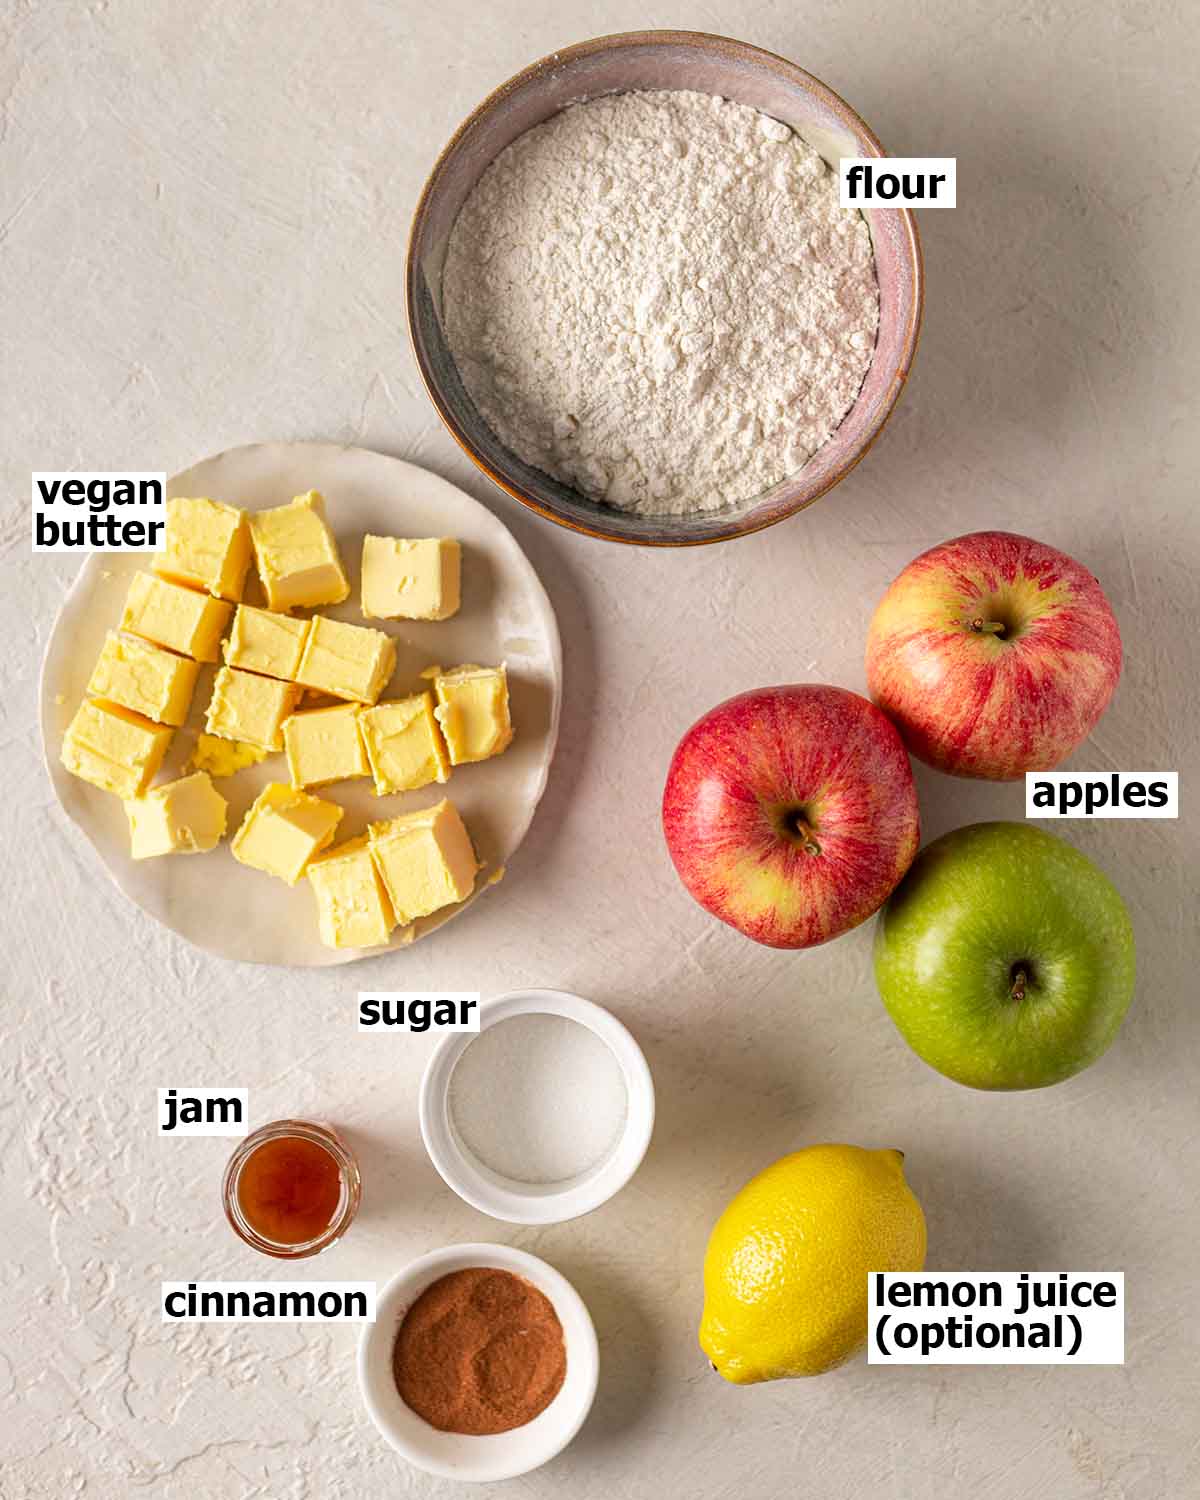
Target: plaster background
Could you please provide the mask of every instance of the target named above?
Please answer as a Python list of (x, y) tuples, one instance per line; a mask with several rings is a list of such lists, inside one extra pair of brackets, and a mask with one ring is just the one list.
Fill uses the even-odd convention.
[[(305, 1112), (335, 1120), (359, 1153), (367, 1188), (361, 1220), (321, 1275), (383, 1280), (415, 1254), (448, 1241), (495, 1237), (542, 1254), (576, 1281), (602, 1339), (602, 1384), (592, 1419), (564, 1457), (503, 1492), (531, 1496), (881, 1495), (894, 1500), (1160, 1500), (1200, 1488), (1195, 1324), (1197, 967), (1195, 622), (1200, 612), (1197, 236), (1200, 145), (1193, 78), (1200, 18), (1170, 0), (996, 6), (985, 0), (851, 0), (842, 6), (520, 3), (175, 4), (0, 0), (0, 567), (0, 736), (7, 820), (0, 851), (4, 1003), (0, 1074), (0, 1495), (5, 1500), (448, 1496), (465, 1491), (407, 1469), (374, 1434), (357, 1399), (353, 1328), (161, 1327), (158, 1281), (271, 1274), (220, 1222), (217, 1194), (227, 1141), (156, 1139), (156, 1086), (248, 1085), (254, 1119)], [(567, 658), (563, 738), (544, 805), (502, 891), (425, 945), (332, 975), (237, 967), (211, 960), (137, 915), (110, 885), (53, 805), (35, 728), (36, 666), (72, 562), (28, 552), (29, 470), (167, 468), (261, 438), (324, 438), (374, 446), (440, 472), (497, 508), (537, 565), (557, 609)], [(401, 280), (406, 224), (428, 164), (453, 127), (491, 86), (558, 43), (640, 25), (692, 25), (740, 36), (792, 56), (848, 97), (896, 154), (957, 154), (962, 207), (921, 215), (929, 282), (926, 329), (907, 396), (869, 459), (807, 515), (747, 541), (676, 554), (620, 549), (551, 529), (490, 488), (458, 455), (420, 390), (403, 327)], [(1123, 889), (1139, 935), (1139, 992), (1121, 1038), (1099, 1066), (1041, 1095), (979, 1097), (944, 1082), (910, 1055), (881, 1010), (869, 973), (869, 928), (803, 957), (758, 949), (703, 916), (675, 883), (656, 824), (661, 777), (681, 729), (719, 697), (772, 680), (821, 679), (862, 689), (861, 647), (870, 610), (891, 576), (924, 546), (981, 525), (1028, 531), (1085, 559), (1103, 580), (1122, 622), (1128, 663), (1116, 702), (1077, 765), (1182, 771), (1183, 820), (1063, 826)], [(929, 1220), (933, 1268), (1125, 1270), (1128, 1363), (1115, 1369), (847, 1369), (818, 1381), (733, 1390), (711, 1375), (695, 1345), (701, 1253), (713, 1218), (743, 1179), (784, 1151), (823, 1138), (902, 1146)], [(659, 1130), (643, 1169), (624, 1194), (584, 1221), (532, 1233), (494, 1224), (453, 1199), (423, 1157), (415, 1121), (415, 1087), (431, 1042), (364, 1038), (354, 1028), (356, 988), (510, 989), (527, 983), (575, 988), (617, 1011), (644, 1043), (659, 1088)], [(963, 785), (919, 772), (927, 837), (983, 816), (1022, 816), (1022, 788)]]

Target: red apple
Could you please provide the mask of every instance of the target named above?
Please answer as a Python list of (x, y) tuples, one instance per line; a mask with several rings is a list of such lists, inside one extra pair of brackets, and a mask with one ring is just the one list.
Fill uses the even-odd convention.
[(836, 687), (810, 684), (771, 687), (740, 694), (715, 707), (688, 730), (675, 751), (663, 795), (663, 827), (674, 866), (688, 891), (707, 911), (763, 945), (794, 949), (820, 944), (862, 923), (878, 909), (908, 869), (919, 845), (919, 810), (910, 764), (894, 726), (862, 696)]
[(1056, 766), (1087, 737), (1107, 707), (1119, 678), (1122, 660), (1121, 636), (1111, 608), (1095, 577), (1072, 558), (1033, 539), (1002, 532), (979, 532), (948, 541), (915, 558), (891, 585), (871, 620), (866, 655), (867, 678), (874, 701), (897, 723), (909, 751), (936, 768), (955, 775), (1008, 781)]

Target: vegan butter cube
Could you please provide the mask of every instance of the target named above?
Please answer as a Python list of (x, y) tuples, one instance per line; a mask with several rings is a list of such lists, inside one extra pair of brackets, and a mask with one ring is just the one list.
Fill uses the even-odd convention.
[(225, 661), (229, 666), (288, 681), (294, 681), (311, 626), (310, 621), (241, 604), (237, 607), (230, 636), (224, 647)]
[(252, 514), (249, 524), (258, 571), (272, 611), (343, 602), (349, 595), (349, 584), (331, 531), (324, 517), (324, 501), (318, 492), (312, 491), (294, 498), (289, 504)]
[(307, 875), (316, 897), (321, 940), (328, 946), (336, 948), (366, 948), (386, 944), (395, 925), (395, 916), (371, 855), (369, 837), (364, 835), (330, 849), (309, 863)]
[(302, 692), (297, 686), (229, 667), (222, 667), (217, 672), (207, 713), (206, 728), (210, 734), (226, 739), (246, 742), (267, 750), (282, 750), (282, 724), (298, 704)]
[(374, 705), (394, 671), (396, 659), (395, 645), (391, 638), (380, 631), (318, 616), (313, 618), (296, 680), (308, 688), (338, 698)]
[(355, 702), (293, 713), (283, 724), (284, 745), (293, 786), (302, 788), (321, 785), (367, 775), (369, 769), (359, 730), (358, 717), (363, 710)]
[(132, 859), (141, 859), (175, 853), (198, 853), (212, 850), (226, 832), (227, 802), (215, 789), (209, 776), (202, 770), (152, 790), (141, 797), (125, 801), (130, 826)]
[(369, 826), (371, 852), (382, 879), (398, 923), (406, 925), (447, 905), (463, 900), (471, 893), (479, 866), (469, 835), (455, 806), (446, 799), (429, 808)]
[(344, 811), (337, 805), (281, 783), (269, 783), (248, 810), (231, 846), (234, 857), (244, 864), (275, 876), (293, 885), (301, 878), (310, 859), (331, 843)]
[(178, 726), (186, 721), (199, 670), (199, 663), (133, 637), (110, 632), (88, 683), (87, 693), (94, 698), (120, 705), (156, 722)]
[(495, 668), (466, 665), (435, 675), (434, 686), (438, 702), (435, 712), (447, 745), (452, 766), (481, 761), (501, 753), (514, 738), (510, 715), (506, 668), (503, 664)]
[(98, 787), (124, 799), (140, 797), (160, 767), (174, 731), (117, 705), (84, 700), (65, 734), (61, 755), (62, 762), (68, 771)]
[(203, 662), (215, 662), (219, 659), (221, 638), (229, 624), (231, 605), (212, 596), (171, 582), (152, 573), (142, 572), (133, 577), (120, 621), (120, 628), (167, 649)]
[(384, 702), (360, 710), (359, 725), (378, 795), (417, 789), (433, 782), (445, 783), (451, 771), (434, 714), (432, 695), (426, 692), (401, 700)]
[(207, 771), (213, 778), (227, 778), (244, 768), (262, 762), (269, 752), (265, 748), (241, 742), (228, 740), (200, 733), (186, 769)]
[(164, 550), (152, 563), (153, 570), (162, 577), (174, 582), (205, 590), (215, 596), (235, 602), (241, 599), (247, 570), (251, 559), (251, 541), (245, 511), (207, 498), (176, 498), (167, 500)]
[(409, 540), (368, 535), (364, 539), (362, 562), (362, 607), (364, 616), (393, 619), (446, 620), (460, 608), (461, 547), (456, 540), (441, 538)]

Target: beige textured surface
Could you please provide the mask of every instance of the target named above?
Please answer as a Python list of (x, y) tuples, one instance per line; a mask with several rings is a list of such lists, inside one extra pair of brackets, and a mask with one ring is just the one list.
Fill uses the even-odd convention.
[[(1200, 1393), (1192, 1307), (1196, 1230), (1196, 783), (1197, 393), (1195, 18), (1180, 4), (860, 0), (808, 13), (786, 4), (660, 5), (655, 24), (702, 24), (783, 50), (845, 92), (895, 152), (958, 154), (961, 208), (924, 215), (929, 314), (910, 393), (869, 461), (808, 515), (749, 541), (678, 555), (623, 551), (551, 530), (491, 493), (457, 456), (417, 386), (400, 314), (403, 241), (414, 198), (433, 152), (488, 87), (554, 44), (648, 20), (637, 4), (302, 4), (6, 3), (0, 6), (0, 327), (4, 334), (0, 737), (5, 775), (4, 1045), (0, 1055), (0, 1494), (7, 1500), (452, 1496), (456, 1489), (405, 1469), (370, 1430), (355, 1391), (351, 1330), (161, 1328), (159, 1279), (264, 1274), (217, 1219), (224, 1141), (161, 1142), (152, 1134), (155, 1086), (248, 1085), (255, 1117), (310, 1111), (346, 1127), (365, 1169), (364, 1214), (322, 1275), (385, 1278), (413, 1254), (455, 1239), (496, 1237), (535, 1250), (571, 1276), (590, 1303), (602, 1339), (602, 1387), (592, 1419), (566, 1456), (505, 1493), (541, 1497), (889, 1496), (889, 1500), (1180, 1500), (1200, 1488), (1195, 1416)], [(215, 963), (136, 915), (52, 809), (34, 727), (35, 664), (73, 561), (29, 555), (30, 468), (176, 468), (231, 444), (265, 437), (323, 437), (373, 445), (443, 472), (504, 513), (552, 592), (566, 644), (567, 695), (557, 768), (504, 900), (482, 903), (438, 939), (345, 976), (291, 975)], [(860, 649), (870, 609), (892, 573), (924, 545), (982, 524), (1028, 530), (1088, 560), (1109, 588), (1129, 649), (1120, 695), (1078, 765), (1183, 771), (1183, 822), (1070, 825), (1070, 837), (1110, 869), (1130, 903), (1140, 942), (1140, 987), (1124, 1035), (1094, 1070), (1044, 1095), (982, 1098), (944, 1083), (906, 1053), (873, 995), (867, 930), (804, 957), (757, 950), (704, 918), (675, 884), (656, 825), (661, 776), (679, 730), (720, 696), (763, 682), (810, 677), (862, 687)], [(1128, 1364), (1122, 1369), (848, 1369), (815, 1383), (732, 1390), (709, 1374), (695, 1346), (701, 1252), (710, 1223), (736, 1184), (790, 1146), (836, 1138), (905, 1148), (938, 1267), (1124, 1269), (1128, 1279)], [(623, 1195), (586, 1220), (541, 1232), (509, 1232), (455, 1202), (423, 1158), (415, 1126), (415, 1085), (430, 1043), (358, 1036), (352, 989), (571, 986), (616, 1009), (643, 1041), (659, 1085), (660, 1127), (643, 1170)], [(920, 775), (928, 834), (983, 815), (1020, 816), (1019, 788), (967, 787)]]

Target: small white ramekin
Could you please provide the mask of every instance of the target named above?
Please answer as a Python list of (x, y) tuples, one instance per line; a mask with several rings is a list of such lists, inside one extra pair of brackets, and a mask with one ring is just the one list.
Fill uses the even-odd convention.
[[(517, 1477), (539, 1467), (561, 1452), (579, 1431), (591, 1408), (598, 1383), (599, 1355), (594, 1326), (585, 1304), (570, 1283), (547, 1263), (521, 1250), (493, 1244), (464, 1244), (437, 1250), (414, 1261), (387, 1284), (377, 1299), (376, 1321), (365, 1326), (358, 1350), (358, 1380), (369, 1415), (387, 1442), (413, 1465), (433, 1475), (461, 1481), (492, 1482)], [(453, 1272), (477, 1267), (495, 1268), (523, 1276), (550, 1300), (562, 1326), (567, 1358), (565, 1383), (546, 1409), (525, 1426), (497, 1435), (474, 1436), (440, 1432), (404, 1404), (396, 1387), (392, 1365), (394, 1344), (402, 1319), (415, 1301), (432, 1283)]]
[(650, 1141), (654, 1122), (654, 1086), (647, 1062), (630, 1032), (609, 1012), (582, 997), (556, 990), (516, 991), (482, 1004), (480, 1030), (516, 1016), (531, 1014), (561, 1015), (588, 1028), (610, 1048), (620, 1068), (626, 1088), (627, 1110), (624, 1130), (611, 1152), (591, 1169), (562, 1183), (529, 1184), (502, 1176), (481, 1163), (463, 1142), (454, 1127), (449, 1110), (449, 1086), (455, 1066), (477, 1033), (458, 1033), (447, 1036), (432, 1055), (423, 1076), (419, 1105), (420, 1128), (428, 1154), (444, 1181), (467, 1203), (495, 1218), (516, 1224), (537, 1225), (561, 1222), (583, 1215), (603, 1204), (628, 1182), (642, 1161)]

